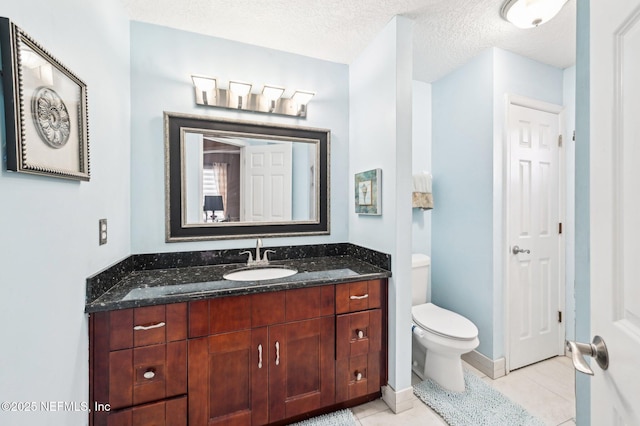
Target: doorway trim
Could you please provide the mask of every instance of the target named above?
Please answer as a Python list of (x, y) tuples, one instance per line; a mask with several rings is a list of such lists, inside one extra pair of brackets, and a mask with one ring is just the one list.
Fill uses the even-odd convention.
[[(511, 106), (519, 106), (542, 111), (558, 115), (559, 134), (563, 136), (563, 142), (558, 151), (558, 171), (559, 187), (558, 197), (560, 222), (566, 225), (566, 168), (565, 147), (568, 138), (565, 129), (565, 112), (563, 106), (554, 104), (523, 96), (506, 93), (505, 98), (505, 109), (502, 139), (502, 206), (501, 213), (503, 217), (500, 260), (502, 264), (503, 288), (503, 305), (504, 321), (503, 334), (505, 353), (505, 373), (507, 374), (511, 371), (510, 364), (510, 352), (511, 348), (510, 333), (510, 325), (511, 311), (509, 303), (510, 297), (509, 261), (510, 257), (509, 248), (509, 233), (510, 221), (508, 211), (510, 201), (510, 181), (509, 172), (511, 152), (511, 148), (508, 138)], [(565, 355), (566, 317), (566, 302), (565, 298), (566, 290), (566, 233), (564, 229), (559, 238), (558, 281), (558, 308), (563, 314), (563, 326), (559, 334), (557, 355)]]

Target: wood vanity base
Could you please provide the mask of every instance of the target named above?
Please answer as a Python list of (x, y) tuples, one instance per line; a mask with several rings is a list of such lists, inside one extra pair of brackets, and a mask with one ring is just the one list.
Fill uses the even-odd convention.
[(244, 295), (219, 297), (186, 302), (94, 313), (90, 317), (90, 404), (100, 410), (91, 410), (90, 424), (96, 426), (129, 426), (282, 425), (339, 409), (354, 406), (379, 398), (381, 386), (387, 384), (387, 280), (383, 279), (333, 285), (325, 285)]

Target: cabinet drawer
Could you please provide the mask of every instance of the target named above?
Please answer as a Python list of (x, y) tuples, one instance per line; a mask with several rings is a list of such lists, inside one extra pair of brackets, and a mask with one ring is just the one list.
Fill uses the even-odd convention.
[(104, 314), (108, 316), (109, 350), (117, 350), (145, 346), (186, 339), (187, 324), (186, 303), (173, 304), (145, 307), (113, 311)]
[(380, 371), (381, 361), (381, 352), (376, 352), (355, 357), (336, 360), (336, 403), (375, 393), (380, 391), (381, 381)]
[(187, 349), (186, 340), (159, 345), (155, 345), (111, 352), (109, 356), (108, 387), (108, 401), (112, 409), (118, 409), (187, 393)]
[(136, 407), (109, 414), (107, 422), (108, 426), (187, 426), (187, 397), (183, 397)]
[(377, 309), (349, 314), (338, 315), (336, 321), (336, 359), (353, 357), (373, 352), (377, 352), (381, 351), (382, 317), (381, 309)]
[(372, 280), (366, 281), (342, 284), (336, 286), (336, 313), (341, 314), (341, 313), (354, 312), (381, 307), (381, 280)]

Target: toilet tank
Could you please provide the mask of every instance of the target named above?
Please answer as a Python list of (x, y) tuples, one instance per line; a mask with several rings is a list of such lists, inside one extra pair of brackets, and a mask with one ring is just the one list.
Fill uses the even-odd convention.
[(430, 257), (424, 254), (414, 253), (412, 256), (412, 306), (430, 302), (431, 297), (430, 290)]

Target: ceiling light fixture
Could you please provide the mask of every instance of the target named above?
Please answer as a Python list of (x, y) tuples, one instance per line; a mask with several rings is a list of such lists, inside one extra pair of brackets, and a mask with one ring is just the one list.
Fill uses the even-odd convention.
[(227, 89), (220, 88), (221, 84), (216, 78), (195, 75), (191, 75), (195, 92), (195, 100), (197, 105), (246, 111), (268, 113), (306, 118), (307, 112), (307, 104), (316, 93), (305, 91), (295, 91), (291, 98), (284, 98), (285, 88), (269, 85), (264, 85), (261, 93), (251, 93), (252, 84), (235, 81), (230, 81)]
[(507, 0), (502, 7), (500, 12), (502, 17), (517, 27), (522, 29), (533, 28), (543, 24), (547, 22), (557, 15), (568, 0)]

